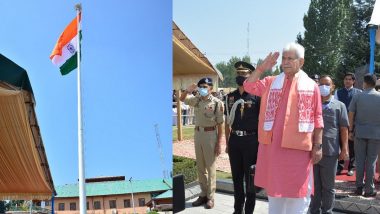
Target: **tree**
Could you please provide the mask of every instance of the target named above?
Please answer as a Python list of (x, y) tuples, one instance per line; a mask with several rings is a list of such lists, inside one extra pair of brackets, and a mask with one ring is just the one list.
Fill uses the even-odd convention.
[[(311, 0), (308, 12), (304, 17), (304, 22), (305, 32), (303, 37), (300, 33), (297, 37), (297, 41), (305, 47), (305, 62), (304, 69), (307, 74), (329, 74), (335, 78), (335, 84), (342, 86), (344, 73), (349, 72), (355, 72), (355, 69), (364, 65), (368, 64), (370, 51), (369, 44), (369, 38), (367, 25), (371, 17), (375, 0), (356, 0), (352, 1), (346, 0), (339, 1), (317, 0)], [(380, 65), (380, 49), (375, 50), (375, 65), (378, 69)]]
[(329, 74), (335, 78), (341, 69), (344, 59), (344, 53), (347, 48), (347, 41), (350, 36), (350, 28), (352, 21), (352, 4), (350, 0), (333, 1), (327, 0), (311, 0), (311, 1), (308, 11), (303, 20), (304, 22), (305, 32), (303, 37), (299, 34), (296, 41), (305, 47), (305, 63), (303, 67), (304, 71), (310, 75), (313, 74)]
[(224, 61), (216, 64), (216, 68), (222, 73), (224, 78), (223, 82), (220, 83), (220, 87), (227, 88), (232, 87), (236, 87), (235, 79), (236, 75), (235, 71), (234, 64), (239, 61), (244, 61), (250, 63), (251, 63), (250, 57), (249, 56), (245, 56), (242, 58), (238, 58), (240, 57), (233, 56), (227, 63), (225, 62)]
[(278, 75), (281, 73), (280, 67), (278, 66), (277, 65), (275, 69), (272, 73), (273, 76)]
[[(233, 56), (227, 63), (225, 62), (224, 61), (216, 64), (216, 68), (223, 74), (224, 79), (222, 83), (220, 83), (220, 87), (228, 88), (232, 87), (236, 87), (235, 76), (236, 78), (236, 72), (234, 66), (235, 63), (239, 61), (244, 61), (250, 63), (251, 63), (250, 57), (248, 56), (244, 56), (243, 58), (239, 58), (235, 56)], [(275, 72), (272, 72), (272, 70), (267, 70), (263, 72), (262, 79), (266, 76), (279, 74), (280, 70), (277, 65)], [(256, 64), (259, 65), (264, 60), (260, 59), (259, 58)]]
[[(368, 64), (369, 62), (370, 49), (369, 44), (369, 35), (367, 25), (371, 17), (375, 1), (376, 0), (355, 0), (352, 6), (352, 11), (353, 21), (350, 27), (351, 35), (348, 39), (347, 44), (345, 51), (345, 57), (343, 62), (343, 66), (347, 72), (354, 72), (355, 68)], [(376, 52), (375, 50), (375, 58), (379, 63), (380, 55), (380, 50), (378, 47)], [(377, 62), (375, 65), (380, 66)]]
[(5, 213), (6, 210), (5, 201), (0, 201), (0, 212), (1, 214)]
[(25, 201), (23, 200), (9, 200), (11, 201), (7, 201), (9, 202), (5, 204), (5, 206), (7, 210), (14, 209), (16, 207), (21, 208), (23, 210), (27, 210), (27, 208), (25, 208)]

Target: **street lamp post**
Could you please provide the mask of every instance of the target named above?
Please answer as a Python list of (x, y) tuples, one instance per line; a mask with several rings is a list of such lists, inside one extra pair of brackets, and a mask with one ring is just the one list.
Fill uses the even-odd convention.
[(134, 202), (133, 189), (132, 181), (132, 177), (130, 177), (129, 181), (131, 186), (131, 190), (132, 200), (132, 205), (134, 214), (136, 214)]

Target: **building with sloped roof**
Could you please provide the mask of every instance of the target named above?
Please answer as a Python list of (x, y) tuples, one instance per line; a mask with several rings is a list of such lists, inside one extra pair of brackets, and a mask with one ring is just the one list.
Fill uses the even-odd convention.
[(173, 210), (173, 191), (171, 190), (167, 190), (167, 191), (158, 195), (154, 197), (149, 201), (148, 201), (146, 205), (152, 209), (155, 210), (164, 211), (169, 210)]
[[(134, 205), (136, 213), (146, 213), (148, 208), (146, 203), (150, 201), (155, 197), (167, 191), (172, 189), (172, 180), (166, 179), (129, 180), (125, 180), (125, 176), (119, 176), (115, 177), (106, 177), (86, 179), (87, 212), (93, 214), (128, 214), (134, 212), (133, 205)], [(57, 194), (54, 200), (54, 208), (56, 214), (75, 214), (79, 213), (79, 192), (78, 183), (74, 184), (68, 184), (55, 187)], [(47, 203), (47, 208), (51, 209), (51, 203)], [(133, 195), (133, 202), (132, 199), (132, 193)]]
[(31, 84), (26, 70), (15, 63), (0, 53), (0, 143), (1, 147), (0, 152), (1, 161), (0, 168), (0, 200), (48, 200), (55, 194), (54, 185), (49, 166), (35, 110), (36, 103)]
[[(205, 55), (205, 54), (200, 51), (185, 34), (177, 25), (173, 20), (172, 24), (173, 60), (173, 92), (180, 98), (180, 91), (185, 89), (193, 83), (197, 83), (200, 79), (205, 77), (209, 77), (213, 79), (213, 91), (217, 91), (219, 84), (219, 80), (223, 81), (223, 76), (221, 72), (214, 67)], [(181, 117), (182, 119), (181, 110), (181, 104), (178, 98), (176, 102), (176, 117), (178, 129), (177, 132), (178, 140), (183, 140), (182, 132)]]

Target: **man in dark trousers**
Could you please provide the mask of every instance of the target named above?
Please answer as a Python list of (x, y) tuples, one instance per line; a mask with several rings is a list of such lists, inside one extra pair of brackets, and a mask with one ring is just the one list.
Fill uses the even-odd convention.
[[(236, 71), (236, 82), (238, 86), (238, 89), (228, 94), (225, 100), (225, 112), (226, 116), (225, 133), (227, 143), (226, 146), (226, 152), (229, 156), (233, 180), (234, 190), (234, 213), (239, 214), (243, 213), (243, 207), (246, 214), (252, 214), (254, 210), (256, 196), (252, 172), (256, 163), (258, 147), (258, 137), (257, 132), (260, 102), (260, 98), (256, 96), (251, 95), (244, 91), (243, 83), (250, 74), (255, 69), (251, 64), (241, 61), (234, 64)], [(245, 190), (244, 187), (244, 180), (245, 182)]]
[[(355, 94), (363, 92), (361, 90), (353, 87), (353, 86), (355, 82), (355, 75), (352, 73), (346, 73), (344, 77), (344, 88), (342, 88), (336, 91), (334, 98), (344, 103), (346, 107), (347, 112), (348, 112), (348, 108), (352, 99), (352, 98)], [(348, 143), (349, 145), (349, 162), (347, 175), (350, 176), (354, 175), (355, 162), (354, 141), (349, 139)], [(344, 167), (345, 160), (339, 160), (336, 175), (340, 175)]]
[[(355, 138), (355, 150), (356, 172), (356, 188), (355, 195), (362, 195), (364, 190), (364, 197), (376, 197), (377, 192), (374, 183), (375, 167), (378, 154), (380, 150), (380, 116), (379, 112), (380, 100), (380, 93), (375, 90), (376, 81), (377, 79), (375, 75), (367, 74), (364, 77), (363, 87), (364, 91), (361, 93), (354, 95), (349, 106), (349, 138)], [(365, 174), (365, 181), (364, 178), (364, 172)]]
[(348, 128), (349, 124), (346, 107), (343, 103), (333, 98), (332, 96), (335, 86), (331, 77), (327, 75), (320, 77), (319, 86), (322, 101), (324, 128), (322, 142), (322, 150), (323, 156), (320, 162), (319, 162), (313, 166), (314, 178), (314, 194), (311, 199), (309, 214), (318, 214), (322, 213), (327, 214), (331, 214), (334, 207), (335, 195), (335, 191), (334, 187), (338, 160), (345, 160), (348, 155)]

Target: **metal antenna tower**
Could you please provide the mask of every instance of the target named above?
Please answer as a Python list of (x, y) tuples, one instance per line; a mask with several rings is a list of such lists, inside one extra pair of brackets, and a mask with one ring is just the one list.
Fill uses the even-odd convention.
[(163, 173), (163, 177), (164, 179), (168, 179), (167, 169), (166, 171), (165, 167), (164, 158), (162, 150), (162, 145), (161, 143), (159, 131), (158, 124), (153, 125), (155, 126), (155, 130), (157, 142), (160, 155), (160, 157)]

